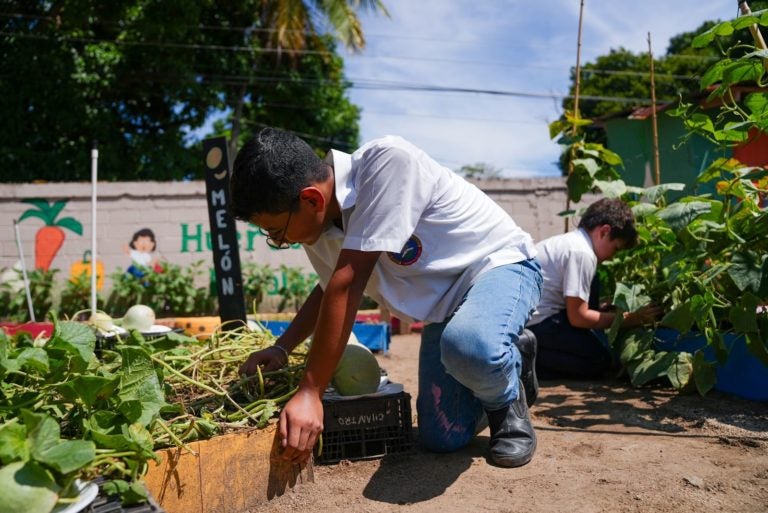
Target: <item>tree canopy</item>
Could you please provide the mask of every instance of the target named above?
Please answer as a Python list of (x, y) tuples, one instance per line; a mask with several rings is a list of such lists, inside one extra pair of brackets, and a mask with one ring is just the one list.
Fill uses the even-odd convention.
[[(356, 11), (365, 8), (384, 10), (379, 0), (339, 0), (320, 2), (297, 2), (293, 0), (117, 0), (105, 3), (76, 0), (41, 1), (13, 0), (4, 3), (0, 17), (0, 109), (4, 121), (0, 126), (0, 182), (88, 180), (91, 141), (99, 141), (99, 177), (106, 180), (169, 180), (202, 175), (200, 135), (227, 134), (235, 143), (263, 124), (303, 133), (319, 152), (333, 145), (346, 149), (357, 145), (359, 110), (348, 99), (342, 63), (332, 39), (316, 28), (330, 25), (345, 45), (357, 50), (365, 44)], [(211, 127), (205, 123), (218, 111), (225, 120)]]

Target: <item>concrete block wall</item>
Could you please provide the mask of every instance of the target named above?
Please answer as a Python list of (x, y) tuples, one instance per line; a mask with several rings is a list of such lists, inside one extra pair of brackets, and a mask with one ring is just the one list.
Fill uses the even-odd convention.
[[(125, 270), (131, 263), (126, 248), (135, 232), (143, 228), (151, 228), (157, 239), (156, 257), (181, 265), (186, 265), (202, 260), (205, 269), (212, 267), (212, 254), (210, 250), (208, 217), (204, 181), (183, 182), (137, 182), (99, 183), (97, 187), (97, 252), (105, 270), (105, 289), (110, 287), (109, 275), (119, 269)], [(58, 218), (70, 217), (82, 223), (83, 233), (79, 235), (65, 229), (65, 240), (53, 261), (52, 268), (59, 269), (59, 280), (69, 277), (71, 266), (80, 261), (91, 245), (91, 183), (0, 184), (0, 270), (13, 266), (19, 260), (12, 221), (21, 217), (24, 212), (35, 207), (22, 200), (43, 199), (51, 203), (61, 200), (67, 201)], [(474, 182), (506, 210), (536, 241), (564, 231), (564, 221), (557, 214), (566, 208), (566, 190), (562, 178), (487, 180)], [(309, 265), (302, 249), (271, 250), (256, 229), (244, 223), (238, 223), (241, 262), (268, 264), (277, 269), (281, 265), (305, 267), (309, 272)], [(23, 250), (28, 269), (34, 267), (35, 235), (45, 223), (36, 217), (29, 217), (19, 223)]]

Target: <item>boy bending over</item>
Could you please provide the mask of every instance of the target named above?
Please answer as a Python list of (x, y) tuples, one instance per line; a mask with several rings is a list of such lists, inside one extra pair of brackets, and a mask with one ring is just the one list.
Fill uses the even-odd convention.
[(286, 132), (266, 127), (243, 146), (234, 163), (231, 182), (232, 214), (259, 227), (271, 247), (281, 249), (300, 242), (319, 277), (319, 283), (275, 346), (251, 354), (240, 370), (246, 374), (279, 368), (287, 362), (287, 354), (310, 335), (314, 337), (299, 389), (281, 411), (279, 431), (285, 459), (299, 464), (307, 460), (323, 427), (322, 397), (349, 337), (363, 292), (404, 320), (425, 320), (419, 359), (419, 388), (417, 402), (420, 442), (428, 451), (453, 452), (469, 443), (486, 412), (491, 431), (490, 458), (497, 465), (511, 467), (527, 464), (535, 453), (536, 441), (520, 376), (533, 392), (535, 346), (518, 348), (516, 344), (540, 297), (541, 274), (531, 237), (484, 193), (403, 139), (394, 136), (374, 140), (351, 154), (331, 150), (322, 161), (304, 141)]

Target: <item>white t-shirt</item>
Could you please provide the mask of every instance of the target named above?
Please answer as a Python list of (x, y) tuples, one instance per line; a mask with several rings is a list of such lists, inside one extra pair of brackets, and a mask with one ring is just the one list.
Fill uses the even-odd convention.
[(536, 245), (539, 262), (542, 268), (543, 282), (541, 299), (536, 311), (529, 322), (528, 326), (534, 325), (566, 308), (566, 297), (576, 297), (589, 301), (591, 284), (597, 268), (597, 260), (590, 237), (586, 230), (580, 228), (570, 232), (545, 239)]
[(152, 253), (139, 251), (135, 249), (131, 249), (129, 253), (131, 259), (134, 264), (147, 267), (151, 265), (152, 259)]
[(479, 274), (491, 268), (532, 258), (536, 253), (531, 237), (518, 226), (503, 209), (476, 187), (449, 169), (440, 165), (415, 146), (399, 137), (389, 136), (367, 143), (351, 155), (331, 149), (326, 159), (334, 168), (336, 197), (341, 208), (344, 231), (332, 226), (312, 245), (303, 245), (319, 277), (321, 287), (325, 288), (336, 265), (341, 249), (382, 252), (364, 292), (403, 320), (423, 320), (427, 322), (441, 322), (453, 313), (464, 295)]

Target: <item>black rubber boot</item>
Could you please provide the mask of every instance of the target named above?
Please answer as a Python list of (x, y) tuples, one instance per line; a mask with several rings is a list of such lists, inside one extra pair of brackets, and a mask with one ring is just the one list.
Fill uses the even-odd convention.
[(507, 407), (499, 410), (487, 412), (491, 434), (490, 445), (490, 459), (494, 464), (504, 467), (517, 467), (522, 466), (530, 462), (535, 452), (537, 442), (535, 433), (529, 415), (524, 388), (520, 385), (518, 398)]
[(530, 407), (534, 404), (538, 396), (539, 388), (536, 372), (537, 338), (531, 330), (526, 329), (520, 336), (516, 345), (522, 357), (522, 368), (520, 378), (526, 393), (527, 402), (527, 406)]

